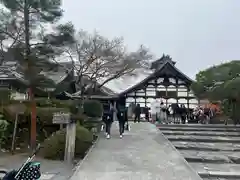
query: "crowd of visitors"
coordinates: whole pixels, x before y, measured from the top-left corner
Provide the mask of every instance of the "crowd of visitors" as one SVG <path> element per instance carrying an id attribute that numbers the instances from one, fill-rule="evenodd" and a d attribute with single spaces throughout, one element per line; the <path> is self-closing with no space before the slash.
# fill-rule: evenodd
<path id="1" fill-rule="evenodd" d="M 142 108 L 141 109 L 140 104 L 137 104 L 135 108 L 133 109 L 134 117 L 133 116 L 134 123 L 140 123 L 141 119 L 141 114 L 145 114 L 145 121 L 149 121 L 156 122 L 156 121 L 163 124 L 184 124 L 190 121 L 194 122 L 195 123 L 203 123 L 201 124 L 209 123 L 209 121 L 214 115 L 214 111 L 210 108 L 206 108 L 198 107 L 195 109 L 191 111 L 184 106 L 184 104 L 177 104 L 177 103 L 167 106 L 162 102 L 160 102 L 159 110 L 157 111 L 153 109 L 151 109 L 147 107 Z M 116 120 L 118 121 L 119 129 L 119 134 L 120 138 L 122 138 L 125 130 L 129 130 L 128 119 L 128 108 L 123 106 L 118 105 L 116 108 L 113 104 L 110 104 L 110 108 L 106 111 L 104 112 L 103 117 L 103 122 L 105 123 L 106 137 L 109 139 L 111 135 L 111 129 L 112 123 Z"/>

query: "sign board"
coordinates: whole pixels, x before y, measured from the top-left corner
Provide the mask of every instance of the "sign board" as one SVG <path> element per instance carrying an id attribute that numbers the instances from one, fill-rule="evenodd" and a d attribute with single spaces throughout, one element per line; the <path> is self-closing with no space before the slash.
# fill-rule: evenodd
<path id="1" fill-rule="evenodd" d="M 56 89 L 54 88 L 44 88 L 44 91 L 48 92 L 52 92 Z"/>
<path id="2" fill-rule="evenodd" d="M 26 94 L 15 92 L 16 93 L 11 93 L 11 99 L 18 100 L 26 100 L 27 99 Z"/>
<path id="3" fill-rule="evenodd" d="M 57 112 L 59 113 L 54 113 L 53 116 L 53 121 L 52 119 L 53 124 L 66 124 L 70 123 L 70 113 L 69 113 Z"/>

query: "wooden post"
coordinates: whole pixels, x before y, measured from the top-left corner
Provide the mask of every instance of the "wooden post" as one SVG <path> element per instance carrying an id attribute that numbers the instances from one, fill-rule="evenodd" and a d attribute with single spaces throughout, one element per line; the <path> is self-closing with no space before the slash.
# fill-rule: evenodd
<path id="1" fill-rule="evenodd" d="M 69 163 L 70 159 L 69 161 L 70 157 L 68 152 L 70 152 L 70 141 L 69 143 L 70 130 L 69 132 L 70 128 L 68 124 L 66 127 L 66 133 L 65 148 L 64 161 L 68 163 Z"/>
<path id="2" fill-rule="evenodd" d="M 14 126 L 14 130 L 12 140 L 11 153 L 13 154 L 15 150 L 15 144 L 16 134 L 18 126 L 18 119 L 19 115 L 17 112 L 16 114 Z"/>
<path id="3" fill-rule="evenodd" d="M 68 113 L 55 113 L 53 116 L 53 123 L 56 124 L 66 124 L 66 136 L 65 151 L 64 160 L 68 165 L 72 164 L 74 158 L 75 152 L 75 148 L 76 130 L 76 124 L 75 122 L 71 122 L 70 118 L 70 114 Z"/>
<path id="4" fill-rule="evenodd" d="M 70 165 L 70 163 L 71 165 L 74 159 L 75 149 L 76 127 L 76 123 L 69 123 L 68 125 L 67 123 L 66 132 L 66 139 L 65 150 L 65 154 L 64 159 L 66 163 Z"/>

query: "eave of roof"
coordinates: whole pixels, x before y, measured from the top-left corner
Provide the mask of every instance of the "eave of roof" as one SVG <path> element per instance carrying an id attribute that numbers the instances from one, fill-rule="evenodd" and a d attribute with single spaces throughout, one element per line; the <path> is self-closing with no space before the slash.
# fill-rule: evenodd
<path id="1" fill-rule="evenodd" d="M 114 96 L 118 95 L 118 94 L 114 92 L 110 89 L 104 86 L 103 86 L 101 87 L 100 87 L 99 91 L 100 91 L 104 94 L 106 94 L 106 96 Z M 77 91 L 78 92 L 71 94 L 74 96 L 79 96 L 81 94 L 81 90 Z M 88 89 L 92 88 L 91 87 L 91 84 L 90 86 L 85 87 Z"/>
<path id="2" fill-rule="evenodd" d="M 100 99 L 105 100 L 110 99 L 108 100 L 112 99 L 116 99 L 119 97 L 117 95 L 113 96 L 107 95 L 109 96 L 101 95 L 92 95 L 88 96 L 84 96 L 84 98 L 88 97 L 86 98 L 96 99 Z M 68 92 L 65 91 L 63 92 L 65 95 L 66 96 L 73 99 L 81 99 L 81 96 L 68 93 Z"/>

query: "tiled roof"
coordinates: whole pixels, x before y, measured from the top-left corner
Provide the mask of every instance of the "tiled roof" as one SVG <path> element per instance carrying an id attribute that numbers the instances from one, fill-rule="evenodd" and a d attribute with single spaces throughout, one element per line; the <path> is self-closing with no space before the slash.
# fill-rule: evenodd
<path id="1" fill-rule="evenodd" d="M 100 88 L 103 93 L 113 96 L 117 94 L 116 92 L 115 92 L 109 88 L 105 86 L 103 86 Z"/>
<path id="2" fill-rule="evenodd" d="M 17 64 L 16 62 L 8 61 L 10 62 L 5 62 L 3 66 L 0 66 L 0 80 L 17 79 L 27 83 L 28 82 L 24 79 L 24 75 L 18 70 L 17 69 Z M 68 75 L 71 71 L 72 65 L 70 62 L 64 62 L 59 64 L 61 64 L 57 71 L 40 72 L 44 75 L 47 77 L 52 80 L 57 84 L 63 81 Z M 109 95 L 116 95 L 116 93 L 110 89 L 104 86 L 102 88 L 101 86 L 101 91 Z M 68 70 L 68 72 L 65 71 Z M 86 78 L 85 81 L 87 81 Z"/>
<path id="3" fill-rule="evenodd" d="M 156 74 L 160 72 L 166 65 L 169 65 L 178 73 L 188 81 L 191 82 L 192 82 L 194 81 L 179 70 L 179 69 L 175 67 L 173 63 L 170 63 L 169 61 L 165 61 L 167 62 L 162 63 L 160 67 L 159 67 L 157 71 L 153 72 L 148 76 L 143 79 L 143 80 L 139 82 L 127 89 L 121 92 L 120 95 L 122 95 L 128 93 L 139 86 L 147 82 L 151 79 L 156 76 Z"/>
<path id="4" fill-rule="evenodd" d="M 16 62 L 8 61 L 10 62 L 5 62 L 4 65 L 0 66 L 0 79 L 4 80 L 11 79 L 16 79 L 20 80 L 24 82 L 26 82 L 26 81 L 22 72 L 20 72 L 17 68 L 17 64 Z M 67 71 L 60 70 L 62 71 L 57 71 L 41 72 L 41 74 L 45 75 L 47 77 L 52 80 L 57 84 L 59 83 L 67 77 L 68 73 L 65 72 Z"/>
<path id="5" fill-rule="evenodd" d="M 51 71 L 47 72 L 44 72 L 40 73 L 52 80 L 57 84 L 58 84 L 64 80 L 68 75 L 68 73 L 60 71 L 56 72 Z"/>
<path id="6" fill-rule="evenodd" d="M 9 67 L 4 66 L 0 66 L 0 77 L 1 81 L 3 78 L 4 80 L 7 79 L 15 79 L 14 73 L 12 71 Z"/>

